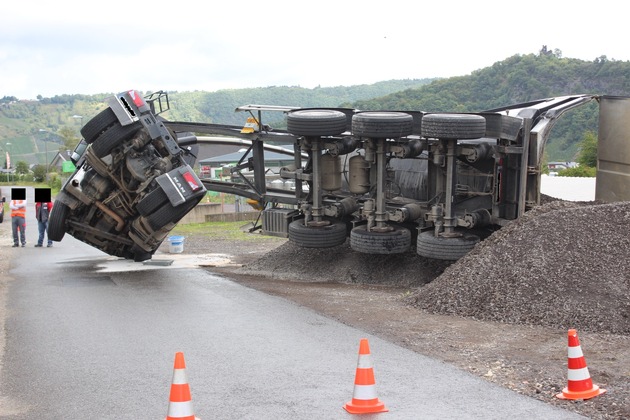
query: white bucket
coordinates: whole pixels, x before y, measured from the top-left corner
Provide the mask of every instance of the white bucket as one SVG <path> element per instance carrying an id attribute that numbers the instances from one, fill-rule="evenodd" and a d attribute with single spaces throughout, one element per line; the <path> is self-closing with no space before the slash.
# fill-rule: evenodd
<path id="1" fill-rule="evenodd" d="M 184 242 L 185 238 L 182 236 L 170 236 L 169 238 L 168 236 L 169 249 L 169 253 L 182 253 L 184 249 Z"/>

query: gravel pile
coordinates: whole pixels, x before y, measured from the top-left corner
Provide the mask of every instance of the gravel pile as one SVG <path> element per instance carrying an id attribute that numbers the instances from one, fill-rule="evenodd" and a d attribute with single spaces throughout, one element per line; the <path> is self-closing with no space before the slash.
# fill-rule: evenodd
<path id="1" fill-rule="evenodd" d="M 413 305 L 433 313 L 450 314 L 500 322 L 537 325 L 630 335 L 630 202 L 608 204 L 576 203 L 557 201 L 545 204 L 529 212 L 522 218 L 501 229 L 479 244 L 468 254 L 450 267 L 431 283 L 419 289 L 413 298 Z"/>
<path id="2" fill-rule="evenodd" d="M 527 324 L 630 335 L 630 203 L 599 204 L 569 202 L 545 198 L 542 205 L 528 212 L 524 217 L 497 231 L 480 243 L 467 255 L 455 263 L 426 259 L 417 255 L 414 250 L 400 255 L 365 255 L 351 250 L 348 243 L 330 249 L 304 249 L 288 241 L 237 271 L 243 273 L 295 281 L 334 282 L 390 285 L 417 288 L 409 299 L 411 305 L 431 313 L 457 315 L 482 320 Z"/>

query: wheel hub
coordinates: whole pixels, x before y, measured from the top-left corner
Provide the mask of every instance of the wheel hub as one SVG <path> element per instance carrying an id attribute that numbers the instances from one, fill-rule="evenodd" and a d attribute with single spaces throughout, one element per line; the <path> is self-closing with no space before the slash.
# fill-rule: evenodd
<path id="1" fill-rule="evenodd" d="M 370 228 L 370 231 L 379 233 L 383 233 L 390 232 L 394 230 L 394 228 L 388 225 L 383 225 L 385 226 L 377 226 Z"/>
<path id="2" fill-rule="evenodd" d="M 307 222 L 307 225 L 311 227 L 321 227 L 330 225 L 330 221 L 325 220 L 315 221 L 317 220 L 314 220 Z"/>

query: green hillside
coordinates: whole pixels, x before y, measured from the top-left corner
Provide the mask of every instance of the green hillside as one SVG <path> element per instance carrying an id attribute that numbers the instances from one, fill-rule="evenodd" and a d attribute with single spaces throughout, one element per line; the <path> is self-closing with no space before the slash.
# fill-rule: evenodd
<path id="1" fill-rule="evenodd" d="M 416 110 L 430 112 L 478 112 L 537 99 L 574 94 L 592 94 L 622 96 L 630 96 L 630 62 L 612 61 L 600 57 L 591 62 L 576 59 L 562 58 L 550 53 L 535 55 L 516 55 L 466 76 L 437 80 L 421 88 L 405 90 L 378 98 L 345 104 L 345 106 L 366 110 Z M 562 161 L 574 160 L 577 149 L 577 145 L 587 131 L 597 131 L 598 121 L 598 106 L 596 102 L 573 110 L 561 118 L 553 129 L 546 150 L 549 160 Z"/>
<path id="2" fill-rule="evenodd" d="M 234 113 L 237 107 L 250 104 L 258 104 L 303 107 L 338 107 L 345 102 L 352 102 L 384 96 L 392 93 L 427 85 L 435 79 L 407 79 L 380 82 L 370 85 L 343 86 L 307 89 L 299 87 L 277 86 L 254 88 L 221 90 L 213 92 L 168 92 L 172 108 L 166 116 L 169 120 L 203 122 L 238 125 L 244 123 L 244 114 Z M 275 121 L 263 120 L 273 127 L 284 127 L 286 123 L 281 119 Z M 270 118 L 283 118 L 277 113 L 269 113 Z"/>
<path id="3" fill-rule="evenodd" d="M 236 107 L 248 104 L 283 105 L 301 107 L 350 107 L 363 110 L 407 110 L 433 112 L 477 112 L 536 99 L 573 94 L 630 95 L 630 62 L 609 60 L 604 56 L 588 61 L 562 57 L 543 49 L 540 54 L 516 55 L 466 76 L 438 79 L 414 79 L 385 81 L 369 85 L 306 88 L 282 86 L 223 90 L 212 92 L 169 92 L 171 109 L 163 115 L 169 120 L 203 122 L 226 124 L 243 124 L 245 115 L 233 112 Z M 14 163 L 22 159 L 30 164 L 50 161 L 59 148 L 71 148 L 73 143 L 79 141 L 81 126 L 105 107 L 105 99 L 113 93 L 95 95 L 64 95 L 24 102 L 12 97 L 0 98 L 0 149 L 10 151 Z M 574 159 L 579 142 L 587 131 L 597 131 L 598 113 L 597 104 L 593 103 L 570 112 L 554 127 L 546 151 L 549 160 L 565 161 Z M 278 113 L 263 121 L 273 127 L 282 128 L 287 125 Z"/>
<path id="4" fill-rule="evenodd" d="M 21 101 L 13 97 L 0 98 L 0 149 L 11 153 L 13 163 L 22 160 L 30 164 L 45 164 L 47 150 L 49 163 L 60 148 L 72 149 L 72 144 L 79 141 L 81 126 L 105 107 L 105 99 L 115 93 L 95 95 L 62 95 L 51 98 L 40 98 L 36 101 Z M 236 107 L 249 104 L 282 105 L 301 107 L 336 107 L 343 102 L 350 102 L 382 96 L 395 92 L 425 85 L 434 79 L 409 79 L 385 81 L 369 85 L 344 86 L 308 89 L 299 87 L 278 86 L 258 88 L 223 90 L 212 92 L 169 92 L 171 109 L 164 114 L 167 119 L 177 121 L 209 122 L 224 124 L 244 124 L 246 115 L 234 111 Z M 276 128 L 286 125 L 283 120 L 265 122 Z M 282 117 L 276 112 L 274 118 Z M 3 157 L 0 162 L 6 164 Z"/>

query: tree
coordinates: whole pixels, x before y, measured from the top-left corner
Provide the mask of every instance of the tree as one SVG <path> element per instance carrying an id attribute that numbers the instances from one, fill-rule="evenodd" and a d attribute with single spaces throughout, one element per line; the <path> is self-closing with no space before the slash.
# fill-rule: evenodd
<path id="1" fill-rule="evenodd" d="M 544 150 L 542 160 L 540 164 L 541 172 L 543 174 L 544 174 L 548 175 L 550 171 L 549 168 L 549 161 L 548 154 L 546 150 Z"/>
<path id="2" fill-rule="evenodd" d="M 578 155 L 576 161 L 582 166 L 593 168 L 597 168 L 597 151 L 598 139 L 596 133 L 592 131 L 585 132 L 585 134 L 579 145 L 579 150 Z"/>
<path id="3" fill-rule="evenodd" d="M 29 173 L 29 167 L 27 162 L 25 161 L 18 161 L 16 165 L 16 173 L 19 174 L 25 174 Z"/>
<path id="4" fill-rule="evenodd" d="M 46 169 L 44 165 L 35 165 L 33 168 L 33 176 L 35 181 L 38 182 L 42 182 L 45 180 L 46 176 Z"/>
<path id="5" fill-rule="evenodd" d="M 60 148 L 60 150 L 74 150 L 74 149 L 80 140 L 76 135 L 76 131 L 69 127 L 63 127 L 58 131 L 58 135 L 63 139 L 64 144 Z"/>
<path id="6" fill-rule="evenodd" d="M 568 168 L 558 171 L 557 176 L 564 177 L 596 177 L 596 168 L 592 167 L 582 166 L 578 166 L 576 167 Z"/>

